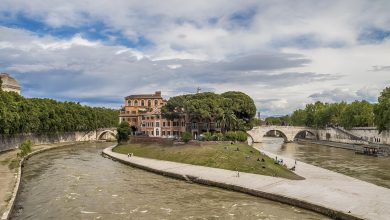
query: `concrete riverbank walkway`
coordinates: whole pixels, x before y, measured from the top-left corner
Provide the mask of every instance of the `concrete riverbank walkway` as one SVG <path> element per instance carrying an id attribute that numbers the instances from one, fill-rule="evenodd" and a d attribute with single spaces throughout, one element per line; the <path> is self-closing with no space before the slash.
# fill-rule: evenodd
<path id="1" fill-rule="evenodd" d="M 326 209 L 335 211 L 334 217 L 340 217 L 346 219 L 355 217 L 358 219 L 370 219 L 381 220 L 390 219 L 390 189 L 385 188 L 334 172 L 297 161 L 297 168 L 296 173 L 306 178 L 305 180 L 290 180 L 281 178 L 245 173 L 241 173 L 237 178 L 237 172 L 228 170 L 199 166 L 173 162 L 151 159 L 134 156 L 130 158 L 126 155 L 112 152 L 112 147 L 104 149 L 103 153 L 109 156 L 117 159 L 123 162 L 154 171 L 161 171 L 171 176 L 176 176 L 199 183 L 209 184 L 248 193 L 261 196 L 279 201 L 314 210 L 318 210 L 324 214 Z M 295 160 L 279 156 L 278 159 L 282 159 L 286 162 L 290 168 L 295 162 Z M 272 157 L 277 156 L 267 152 L 263 152 Z"/>

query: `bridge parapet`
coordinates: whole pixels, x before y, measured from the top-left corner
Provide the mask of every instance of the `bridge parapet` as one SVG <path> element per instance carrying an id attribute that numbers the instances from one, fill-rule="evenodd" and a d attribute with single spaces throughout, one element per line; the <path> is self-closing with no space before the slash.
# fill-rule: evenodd
<path id="1" fill-rule="evenodd" d="M 267 126 L 258 126 L 247 132 L 252 138 L 254 143 L 255 142 L 262 142 L 264 136 L 267 132 L 272 131 L 276 131 L 280 132 L 286 143 L 287 142 L 292 142 L 296 138 L 297 134 L 303 131 L 306 131 L 311 133 L 314 135 L 318 134 L 317 133 L 316 129 L 311 128 L 307 127 L 295 126 L 277 126 L 269 125 Z"/>

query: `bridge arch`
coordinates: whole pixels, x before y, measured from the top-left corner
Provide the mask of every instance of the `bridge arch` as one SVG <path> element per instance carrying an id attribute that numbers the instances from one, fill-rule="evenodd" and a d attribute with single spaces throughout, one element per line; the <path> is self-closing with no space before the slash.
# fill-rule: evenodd
<path id="1" fill-rule="evenodd" d="M 111 130 L 105 130 L 100 132 L 99 132 L 97 136 L 97 140 L 106 140 L 108 139 L 103 139 L 103 137 L 107 137 L 107 133 L 108 134 L 110 135 L 112 139 L 116 139 L 116 132 L 115 132 Z"/>
<path id="2" fill-rule="evenodd" d="M 316 138 L 317 136 L 316 132 L 312 131 L 314 130 L 307 129 L 304 129 L 297 131 L 293 139 L 294 140 L 298 139 L 300 135 L 303 138 L 307 138 L 308 134 Z"/>
<path id="3" fill-rule="evenodd" d="M 289 142 L 287 135 L 284 133 L 283 132 L 283 131 L 275 129 L 276 130 L 270 130 L 266 132 L 264 132 L 266 133 L 262 136 L 265 137 L 269 135 L 270 136 L 275 135 L 273 136 L 277 137 L 276 131 L 280 136 L 280 137 L 284 139 L 284 142 Z M 275 132 L 275 134 L 272 134 L 272 132 Z"/>

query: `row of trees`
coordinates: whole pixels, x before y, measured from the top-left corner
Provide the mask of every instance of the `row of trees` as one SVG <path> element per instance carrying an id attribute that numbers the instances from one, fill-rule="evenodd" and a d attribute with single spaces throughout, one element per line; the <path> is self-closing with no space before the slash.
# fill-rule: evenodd
<path id="1" fill-rule="evenodd" d="M 390 87 L 384 89 L 378 99 L 378 104 L 372 104 L 364 100 L 362 101 L 355 101 L 349 104 L 345 102 L 337 103 L 327 103 L 317 102 L 306 105 L 305 109 L 299 109 L 293 112 L 293 114 L 280 117 L 270 117 L 266 119 L 267 124 L 282 125 L 287 124 L 297 126 L 307 126 L 311 127 L 322 128 L 328 125 L 339 125 L 347 129 L 355 127 L 377 126 L 379 131 L 390 130 Z"/>
<path id="2" fill-rule="evenodd" d="M 176 96 L 169 99 L 166 105 L 162 109 L 163 116 L 169 119 L 178 118 L 184 114 L 188 114 L 193 118 L 197 118 L 201 120 L 213 120 L 221 122 L 222 127 L 224 131 L 235 130 L 246 130 L 251 129 L 256 111 L 256 107 L 253 100 L 249 96 L 241 92 L 232 91 L 219 94 L 208 92 Z"/>
<path id="3" fill-rule="evenodd" d="M 119 112 L 117 110 L 85 106 L 72 102 L 60 102 L 50 99 L 25 98 L 13 92 L 4 92 L 0 90 L 0 134 L 5 135 L 10 135 L 20 133 L 48 133 L 59 132 L 82 131 L 88 131 L 104 127 L 115 127 L 118 123 L 118 116 Z"/>

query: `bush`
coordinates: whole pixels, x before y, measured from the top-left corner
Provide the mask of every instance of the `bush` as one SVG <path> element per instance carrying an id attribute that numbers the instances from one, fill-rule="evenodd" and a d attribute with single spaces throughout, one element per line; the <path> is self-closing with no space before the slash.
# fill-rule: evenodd
<path id="1" fill-rule="evenodd" d="M 118 143 L 127 142 L 129 138 L 130 131 L 130 127 L 128 123 L 124 121 L 120 123 L 117 129 L 117 139 Z"/>
<path id="2" fill-rule="evenodd" d="M 229 131 L 225 133 L 225 140 L 232 141 L 236 141 L 237 139 L 237 137 L 236 132 L 232 131 Z"/>
<path id="3" fill-rule="evenodd" d="M 208 141 L 212 140 L 212 134 L 210 132 L 207 132 L 203 133 L 203 139 L 204 141 Z"/>
<path id="4" fill-rule="evenodd" d="M 22 143 L 19 147 L 19 148 L 21 152 L 17 154 L 19 157 L 23 157 L 25 156 L 32 151 L 31 146 L 32 148 L 32 144 L 31 140 L 26 140 L 22 142 Z"/>
<path id="5" fill-rule="evenodd" d="M 221 133 L 216 133 L 212 136 L 212 140 L 219 141 L 223 141 L 224 139 L 224 135 Z"/>
<path id="6" fill-rule="evenodd" d="M 243 131 L 236 131 L 236 140 L 242 142 L 248 141 L 247 140 L 247 136 L 248 137 L 247 133 Z"/>
<path id="7" fill-rule="evenodd" d="M 185 133 L 182 133 L 182 137 L 181 138 L 183 142 L 188 143 L 192 138 L 192 137 L 191 133 L 187 132 L 183 132 Z"/>

